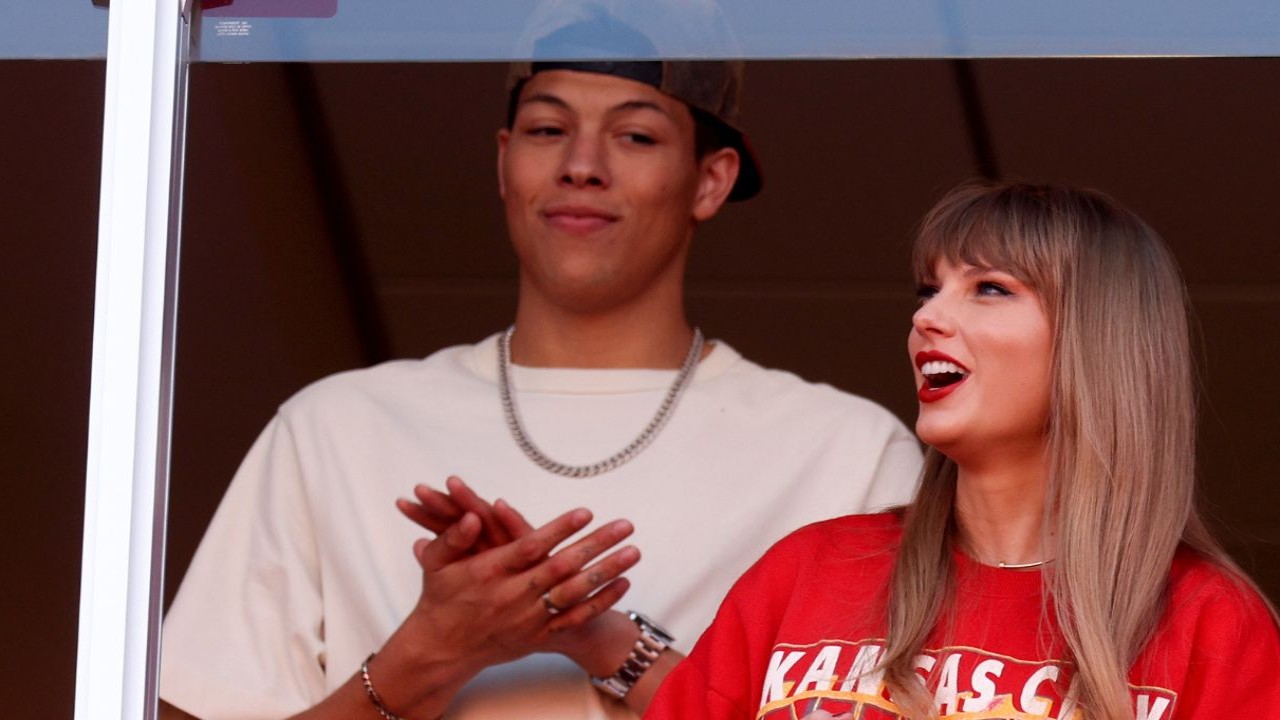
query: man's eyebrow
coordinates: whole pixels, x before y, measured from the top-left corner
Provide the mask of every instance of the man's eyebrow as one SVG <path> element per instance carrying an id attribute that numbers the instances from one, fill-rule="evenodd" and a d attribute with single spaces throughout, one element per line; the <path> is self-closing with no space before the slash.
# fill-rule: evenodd
<path id="1" fill-rule="evenodd" d="M 564 109 L 569 109 L 568 104 L 562 99 L 554 95 L 547 93 L 534 93 L 520 100 L 517 106 L 522 106 L 533 103 L 543 103 Z"/>
<path id="2" fill-rule="evenodd" d="M 638 110 L 649 110 L 657 112 L 665 116 L 670 117 L 666 109 L 657 103 L 652 101 L 636 99 L 624 102 L 614 106 L 608 111 L 611 113 L 617 113 Z"/>
<path id="3" fill-rule="evenodd" d="M 608 113 L 615 114 L 640 110 L 645 110 L 657 112 L 669 118 L 671 114 L 661 105 L 652 101 L 640 99 L 635 99 L 622 102 L 608 109 Z M 545 104 L 566 110 L 573 110 L 564 99 L 549 93 L 535 93 L 521 99 L 518 104 L 518 108 L 530 104 Z"/>

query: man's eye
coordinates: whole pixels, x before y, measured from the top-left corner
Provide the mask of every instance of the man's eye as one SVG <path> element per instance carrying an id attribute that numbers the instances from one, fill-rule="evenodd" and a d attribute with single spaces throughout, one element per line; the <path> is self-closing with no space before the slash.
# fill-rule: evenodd
<path id="1" fill-rule="evenodd" d="M 563 134 L 563 130 L 555 126 L 534 126 L 526 129 L 526 134 L 533 136 L 546 137 L 558 136 Z"/>
<path id="2" fill-rule="evenodd" d="M 649 135 L 641 133 L 627 133 L 624 138 L 633 143 L 643 145 L 652 145 L 656 144 L 656 139 Z"/>
<path id="3" fill-rule="evenodd" d="M 977 289 L 978 295 L 991 296 L 1007 296 L 1012 295 L 1012 292 L 1002 285 L 998 283 L 990 281 L 983 281 L 978 284 Z"/>

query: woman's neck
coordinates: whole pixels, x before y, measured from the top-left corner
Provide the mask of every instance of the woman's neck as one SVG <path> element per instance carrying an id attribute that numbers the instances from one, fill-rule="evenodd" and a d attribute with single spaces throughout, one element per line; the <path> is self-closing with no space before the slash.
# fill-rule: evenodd
<path id="1" fill-rule="evenodd" d="M 1046 546 L 1045 517 L 1047 482 L 1047 470 L 1042 461 L 1034 463 L 1002 464 L 998 467 L 979 470 L 960 468 L 957 477 L 956 500 L 956 517 L 962 545 L 972 557 L 985 564 L 1026 564 L 1049 560 L 1050 548 Z"/>

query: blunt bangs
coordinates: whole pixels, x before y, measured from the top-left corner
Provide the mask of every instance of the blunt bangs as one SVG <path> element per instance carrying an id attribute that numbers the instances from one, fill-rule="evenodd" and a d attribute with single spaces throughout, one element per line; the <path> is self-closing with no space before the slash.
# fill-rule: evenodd
<path id="1" fill-rule="evenodd" d="M 963 184 L 947 194 L 921 222 L 913 248 L 912 272 L 918 282 L 930 279 L 939 261 L 995 269 L 1011 274 L 1034 289 L 1051 316 L 1060 298 L 1064 269 L 1071 266 L 1080 229 L 1061 208 L 1073 198 L 1055 186 L 1020 184 L 994 185 L 983 180 Z"/>

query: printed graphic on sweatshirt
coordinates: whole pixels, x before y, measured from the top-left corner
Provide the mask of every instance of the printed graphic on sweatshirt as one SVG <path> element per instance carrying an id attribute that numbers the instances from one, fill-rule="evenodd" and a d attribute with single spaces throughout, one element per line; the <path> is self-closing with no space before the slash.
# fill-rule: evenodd
<path id="1" fill-rule="evenodd" d="M 1026 661 L 970 647 L 949 647 L 927 650 L 916 658 L 916 669 L 932 691 L 939 717 L 972 720 L 1083 720 L 1084 715 L 1071 697 L 1072 663 L 1063 660 Z M 871 672 L 883 655 L 883 639 L 858 642 L 826 641 L 806 646 L 778 644 L 772 653 L 763 685 L 757 717 L 762 720 L 899 720 L 904 717 L 893 703 L 879 673 Z M 1161 688 L 1132 686 L 1136 720 L 1171 720 L 1177 693 Z"/>

